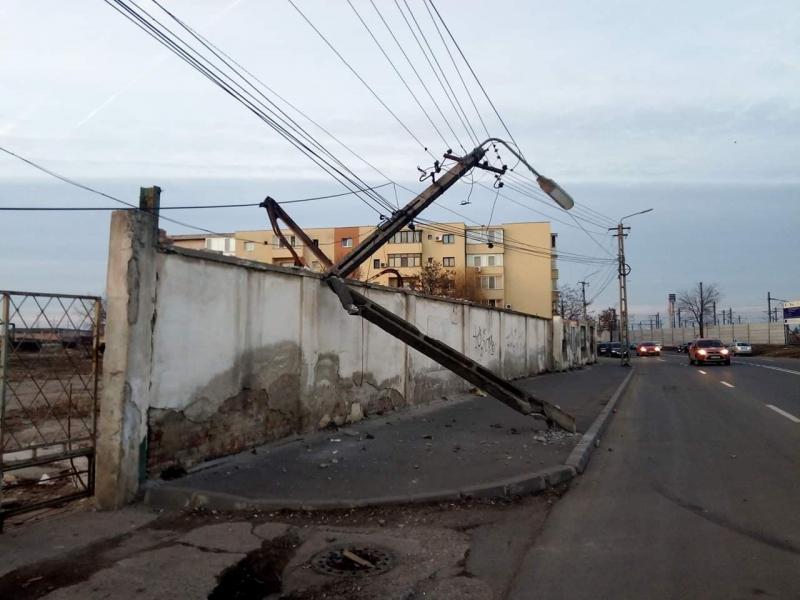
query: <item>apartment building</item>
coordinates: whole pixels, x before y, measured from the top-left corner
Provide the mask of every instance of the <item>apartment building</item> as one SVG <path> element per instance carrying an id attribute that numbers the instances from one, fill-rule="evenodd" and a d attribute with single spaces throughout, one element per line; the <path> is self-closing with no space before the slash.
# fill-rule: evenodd
<path id="1" fill-rule="evenodd" d="M 558 272 L 556 264 L 556 234 L 552 233 L 548 222 L 520 222 L 500 224 L 488 228 L 467 226 L 463 223 L 448 223 L 431 226 L 418 225 L 412 230 L 407 228 L 397 233 L 352 275 L 355 279 L 397 287 L 399 273 L 405 287 L 418 288 L 424 265 L 436 264 L 453 273 L 454 295 L 494 306 L 508 308 L 545 317 L 552 316 L 557 300 Z M 250 260 L 286 266 L 295 265 L 291 251 L 271 230 L 251 230 L 219 235 L 171 235 L 172 242 L 178 246 L 206 250 Z M 316 246 L 334 263 L 344 257 L 374 230 L 374 226 L 310 228 L 304 230 Z M 322 266 L 312 252 L 293 234 L 285 232 L 288 244 L 303 258 L 308 268 L 322 271 Z"/>

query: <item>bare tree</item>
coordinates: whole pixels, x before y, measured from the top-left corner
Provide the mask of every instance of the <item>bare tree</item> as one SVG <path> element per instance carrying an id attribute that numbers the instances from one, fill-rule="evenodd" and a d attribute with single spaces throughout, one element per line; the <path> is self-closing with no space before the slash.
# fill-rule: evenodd
<path id="1" fill-rule="evenodd" d="M 453 297 L 456 291 L 454 271 L 443 269 L 439 262 L 434 261 L 423 266 L 420 275 L 418 290 L 426 294 L 437 296 Z"/>
<path id="2" fill-rule="evenodd" d="M 558 308 L 559 312 L 563 318 L 571 320 L 579 320 L 583 318 L 583 301 L 581 291 L 575 287 L 566 285 L 559 288 L 559 304 Z"/>
<path id="3" fill-rule="evenodd" d="M 600 332 L 609 331 L 610 335 L 613 341 L 613 332 L 616 327 L 616 311 L 612 306 L 601 311 L 598 318 L 598 328 Z"/>
<path id="4" fill-rule="evenodd" d="M 686 311 L 692 315 L 699 325 L 699 329 L 700 337 L 704 337 L 705 331 L 704 327 L 705 323 L 705 317 L 713 315 L 713 306 L 721 301 L 721 294 L 716 284 L 712 284 L 704 285 L 701 281 L 692 288 L 683 291 L 678 295 L 677 304 L 680 309 Z"/>

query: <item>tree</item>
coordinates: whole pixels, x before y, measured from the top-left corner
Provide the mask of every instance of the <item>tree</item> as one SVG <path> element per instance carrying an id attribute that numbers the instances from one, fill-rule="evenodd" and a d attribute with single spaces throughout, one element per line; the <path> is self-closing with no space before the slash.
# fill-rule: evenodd
<path id="1" fill-rule="evenodd" d="M 435 296 L 454 297 L 456 290 L 454 271 L 443 269 L 441 263 L 434 261 L 427 264 L 422 267 L 418 286 L 418 290 L 426 294 Z"/>
<path id="2" fill-rule="evenodd" d="M 699 331 L 700 337 L 704 337 L 704 330 L 705 318 L 713 315 L 713 306 L 721 301 L 721 294 L 716 284 L 712 284 L 704 285 L 701 281 L 692 288 L 683 291 L 678 295 L 677 302 L 678 308 L 686 311 L 691 314 L 699 326 Z"/>
<path id="3" fill-rule="evenodd" d="M 575 287 L 566 285 L 559 288 L 559 303 L 558 308 L 559 312 L 564 319 L 575 320 L 579 320 L 583 318 L 583 301 L 581 291 Z"/>
<path id="4" fill-rule="evenodd" d="M 601 311 L 598 318 L 598 328 L 600 332 L 609 331 L 610 335 L 613 341 L 613 332 L 616 327 L 616 311 L 612 306 Z"/>

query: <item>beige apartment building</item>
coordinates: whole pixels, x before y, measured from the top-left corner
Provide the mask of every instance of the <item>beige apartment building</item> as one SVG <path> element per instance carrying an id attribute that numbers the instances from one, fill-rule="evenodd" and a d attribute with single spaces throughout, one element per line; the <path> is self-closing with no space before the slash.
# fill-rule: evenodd
<path id="1" fill-rule="evenodd" d="M 398 287 L 397 275 L 384 269 L 393 269 L 400 274 L 405 287 L 417 288 L 425 265 L 437 263 L 442 269 L 453 273 L 454 285 L 453 296 L 549 318 L 557 301 L 558 273 L 556 262 L 556 234 L 552 233 L 548 222 L 502 223 L 491 227 L 471 227 L 461 223 L 446 223 L 433 226 L 417 225 L 413 231 L 407 228 L 397 233 L 361 266 L 353 277 L 362 281 Z M 294 266 L 292 253 L 271 230 L 251 230 L 219 235 L 182 235 L 170 236 L 173 243 L 178 246 L 215 252 L 244 259 L 286 266 Z M 375 226 L 305 228 L 307 234 L 329 259 L 335 262 L 344 257 L 374 230 Z M 323 270 L 316 257 L 296 236 L 287 231 L 285 236 L 297 254 L 302 257 L 309 269 Z"/>

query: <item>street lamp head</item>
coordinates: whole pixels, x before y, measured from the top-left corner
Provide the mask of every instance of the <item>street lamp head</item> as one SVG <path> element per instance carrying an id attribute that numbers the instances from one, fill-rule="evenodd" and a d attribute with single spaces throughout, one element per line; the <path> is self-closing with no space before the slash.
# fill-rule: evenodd
<path id="1" fill-rule="evenodd" d="M 478 146 L 479 148 L 491 142 L 499 143 L 505 146 L 531 173 L 537 177 L 537 182 L 540 188 L 563 209 L 568 210 L 574 206 L 574 201 L 570 195 L 560 186 L 554 181 L 539 174 L 518 151 L 513 148 L 505 141 L 499 138 L 489 138 Z"/>
<path id="2" fill-rule="evenodd" d="M 649 208 L 644 210 L 627 215 L 623 217 L 619 220 L 619 224 L 620 223 L 626 219 L 635 216 L 643 214 L 648 213 L 654 210 L 653 208 Z"/>
<path id="3" fill-rule="evenodd" d="M 574 201 L 570 195 L 560 186 L 553 180 L 538 174 L 537 178 L 537 182 L 542 190 L 556 202 L 562 209 L 569 210 L 574 206 Z"/>

